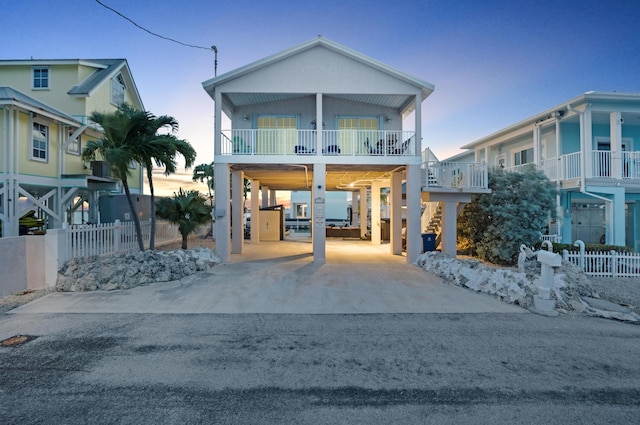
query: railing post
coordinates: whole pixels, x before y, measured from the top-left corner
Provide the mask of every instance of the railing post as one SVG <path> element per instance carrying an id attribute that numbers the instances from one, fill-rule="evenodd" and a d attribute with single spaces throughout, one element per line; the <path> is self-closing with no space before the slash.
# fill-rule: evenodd
<path id="1" fill-rule="evenodd" d="M 117 254 L 120 252 L 121 233 L 122 229 L 120 220 L 116 219 L 114 223 L 114 230 L 113 234 L 114 240 L 114 253 Z"/>
<path id="2" fill-rule="evenodd" d="M 585 246 L 584 242 L 580 240 L 576 240 L 573 245 L 577 247 L 579 247 L 579 266 L 584 272 L 585 270 L 584 262 L 585 254 Z"/>
<path id="3" fill-rule="evenodd" d="M 617 253 L 615 250 L 611 250 L 610 253 L 611 255 L 610 266 L 612 277 L 618 277 L 617 257 L 618 257 Z"/>

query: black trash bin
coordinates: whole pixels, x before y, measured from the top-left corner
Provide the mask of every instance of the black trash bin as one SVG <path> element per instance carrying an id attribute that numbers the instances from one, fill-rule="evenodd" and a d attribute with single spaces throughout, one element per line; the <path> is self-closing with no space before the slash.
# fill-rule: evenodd
<path id="1" fill-rule="evenodd" d="M 422 235 L 423 247 L 423 252 L 434 251 L 435 251 L 436 234 L 434 233 L 423 233 Z"/>

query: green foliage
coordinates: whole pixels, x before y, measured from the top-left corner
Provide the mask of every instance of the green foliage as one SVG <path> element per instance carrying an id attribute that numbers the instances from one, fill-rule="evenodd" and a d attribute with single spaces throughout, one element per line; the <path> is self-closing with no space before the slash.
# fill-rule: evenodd
<path id="1" fill-rule="evenodd" d="M 540 240 L 540 234 L 544 231 L 549 217 L 555 217 L 555 200 L 557 192 L 555 187 L 542 172 L 530 167 L 526 167 L 518 172 L 511 172 L 493 168 L 489 173 L 489 187 L 493 193 L 475 196 L 471 203 L 464 208 L 458 220 L 458 233 L 460 245 L 468 249 L 469 253 L 496 264 L 511 265 L 516 262 L 520 244 L 532 245 Z"/>
<path id="2" fill-rule="evenodd" d="M 211 207 L 207 204 L 207 200 L 197 191 L 190 190 L 186 192 L 181 189 L 170 198 L 161 198 L 156 203 L 156 212 L 157 216 L 178 225 L 182 238 L 182 249 L 187 249 L 187 240 L 189 235 L 195 232 L 199 225 L 209 222 L 211 211 Z"/>

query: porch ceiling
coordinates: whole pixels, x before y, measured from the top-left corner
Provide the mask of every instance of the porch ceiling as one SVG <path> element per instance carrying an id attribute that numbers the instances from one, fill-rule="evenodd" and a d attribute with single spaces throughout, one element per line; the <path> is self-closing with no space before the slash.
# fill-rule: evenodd
<path id="1" fill-rule="evenodd" d="M 412 104 L 413 97 L 409 95 L 391 94 L 325 94 L 326 97 L 331 97 L 358 103 L 362 103 L 391 108 L 400 109 Z M 283 101 L 310 96 L 314 96 L 314 94 L 302 93 L 225 93 L 226 99 L 230 105 L 234 108 L 256 104 L 260 104 Z"/>
<path id="2" fill-rule="evenodd" d="M 310 190 L 313 184 L 313 164 L 306 165 L 307 171 L 302 165 L 280 164 L 233 164 L 230 170 L 244 171 L 246 178 L 258 180 L 261 186 L 265 186 L 272 190 Z M 389 179 L 391 171 L 398 169 L 398 165 L 356 165 L 352 164 L 346 165 L 331 164 L 327 165 L 326 178 L 326 190 L 330 191 L 341 190 L 357 190 L 360 185 L 369 184 L 373 180 Z M 348 188 L 349 184 L 353 184 L 353 189 Z"/>

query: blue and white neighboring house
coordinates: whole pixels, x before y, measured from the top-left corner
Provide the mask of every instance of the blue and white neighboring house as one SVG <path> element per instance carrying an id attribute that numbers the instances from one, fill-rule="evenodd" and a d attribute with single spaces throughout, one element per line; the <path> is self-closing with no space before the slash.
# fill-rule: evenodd
<path id="1" fill-rule="evenodd" d="M 457 161 L 483 161 L 490 166 L 514 170 L 531 164 L 544 171 L 550 180 L 556 183 L 559 193 L 557 200 L 557 220 L 549 224 L 549 234 L 554 235 L 564 243 L 571 243 L 577 239 L 590 243 L 601 243 L 630 247 L 640 251 L 640 95 L 612 92 L 588 92 L 462 147 L 466 151 L 448 160 Z"/>

